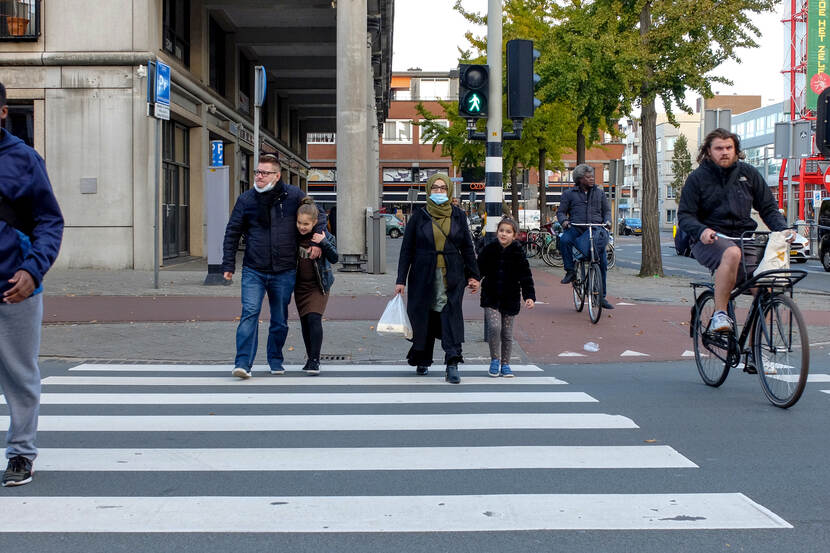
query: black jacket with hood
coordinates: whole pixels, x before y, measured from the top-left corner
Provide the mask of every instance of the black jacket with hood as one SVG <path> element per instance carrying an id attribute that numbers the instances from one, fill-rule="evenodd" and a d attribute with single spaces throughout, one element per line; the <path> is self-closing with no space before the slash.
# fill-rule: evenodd
<path id="1" fill-rule="evenodd" d="M 514 241 L 506 247 L 502 247 L 499 241 L 495 240 L 484 247 L 477 261 L 482 280 L 481 285 L 481 307 L 497 309 L 503 314 L 513 316 L 519 314 L 522 298 L 536 300 L 534 285 L 532 274 L 528 261 L 519 243 Z"/>

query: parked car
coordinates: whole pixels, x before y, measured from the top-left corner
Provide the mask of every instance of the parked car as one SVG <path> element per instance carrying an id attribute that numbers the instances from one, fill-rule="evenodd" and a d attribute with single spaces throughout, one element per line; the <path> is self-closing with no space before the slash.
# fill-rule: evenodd
<path id="1" fill-rule="evenodd" d="M 805 263 L 809 259 L 811 254 L 810 247 L 810 240 L 800 234 L 797 234 L 795 239 L 790 246 L 790 258 L 792 262 L 801 263 Z"/>
<path id="2" fill-rule="evenodd" d="M 635 218 L 625 217 L 620 222 L 620 227 L 618 231 L 621 235 L 629 236 L 630 235 L 642 235 L 642 222 L 640 218 Z"/>
<path id="3" fill-rule="evenodd" d="M 818 233 L 818 248 L 819 258 L 823 266 L 824 270 L 830 272 L 830 199 L 824 199 L 820 205 L 818 221 L 819 226 Z"/>
<path id="4" fill-rule="evenodd" d="M 388 214 L 384 213 L 383 215 L 386 220 L 386 232 L 388 236 L 394 239 L 402 236 L 405 228 L 405 223 L 392 214 Z"/>

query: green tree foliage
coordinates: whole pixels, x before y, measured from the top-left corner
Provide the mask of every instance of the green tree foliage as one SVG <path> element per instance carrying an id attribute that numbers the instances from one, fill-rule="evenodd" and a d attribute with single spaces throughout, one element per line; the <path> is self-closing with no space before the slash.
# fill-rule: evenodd
<path id="1" fill-rule="evenodd" d="M 467 137 L 467 127 L 466 120 L 459 116 L 457 102 L 450 102 L 438 101 L 443 109 L 443 114 L 432 114 L 420 101 L 416 106 L 416 111 L 422 119 L 414 124 L 420 127 L 423 142 L 432 144 L 433 151 L 440 146 L 442 156 L 451 158 L 453 166 L 461 168 L 471 168 L 479 166 L 485 161 L 485 143 L 469 141 Z M 439 120 L 445 120 L 449 121 L 449 126 L 444 126 Z"/>
<path id="2" fill-rule="evenodd" d="M 688 142 L 685 136 L 681 134 L 675 141 L 672 162 L 672 171 L 674 178 L 670 184 L 677 202 L 679 203 L 682 189 L 686 179 L 692 170 L 692 166 L 691 155 L 688 149 Z"/>

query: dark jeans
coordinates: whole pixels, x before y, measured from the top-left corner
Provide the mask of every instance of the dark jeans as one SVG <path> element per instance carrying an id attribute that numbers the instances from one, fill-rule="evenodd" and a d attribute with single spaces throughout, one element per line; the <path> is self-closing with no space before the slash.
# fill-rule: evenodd
<path id="1" fill-rule="evenodd" d="M 445 354 L 445 365 L 463 363 L 462 352 L 462 347 L 460 343 L 456 343 L 449 337 L 449 333 L 444 333 L 442 329 L 450 327 L 449 323 L 443 320 L 448 312 L 449 307 L 445 307 L 441 313 L 430 310 L 429 316 L 426 345 L 425 350 L 415 350 L 413 345 L 407 355 L 408 363 L 413 366 L 431 366 L 433 362 L 433 352 L 435 339 L 441 339 L 441 346 Z"/>
<path id="2" fill-rule="evenodd" d="M 590 257 L 590 251 L 589 236 L 587 228 L 581 228 L 571 227 L 561 235 L 559 245 L 563 260 L 563 264 L 566 271 L 570 271 L 574 270 L 574 261 L 572 248 L 576 247 L 586 259 Z M 607 231 L 596 227 L 593 231 L 593 237 L 595 252 L 599 262 L 602 279 L 603 291 L 603 298 L 606 292 L 607 257 L 606 250 L 609 241 Z"/>
<path id="3" fill-rule="evenodd" d="M 269 337 L 267 343 L 267 356 L 268 364 L 271 369 L 281 369 L 284 359 L 282 349 L 286 340 L 288 330 L 287 319 L 289 302 L 295 286 L 296 271 L 292 270 L 275 273 L 264 273 L 243 266 L 241 290 L 242 312 L 236 335 L 236 351 L 235 366 L 250 370 L 254 361 L 258 345 L 258 322 L 264 296 L 268 295 L 270 315 Z"/>

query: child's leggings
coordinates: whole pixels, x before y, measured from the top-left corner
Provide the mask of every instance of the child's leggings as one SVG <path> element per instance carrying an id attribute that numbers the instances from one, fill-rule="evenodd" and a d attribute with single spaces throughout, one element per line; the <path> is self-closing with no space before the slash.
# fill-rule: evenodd
<path id="1" fill-rule="evenodd" d="M 322 318 L 322 314 L 316 313 L 309 313 L 301 317 L 302 336 L 304 341 L 308 359 L 313 359 L 319 361 L 323 337 Z"/>
<path id="2" fill-rule="evenodd" d="M 513 324 L 514 316 L 502 314 L 499 310 L 491 308 L 485 308 L 485 314 L 488 327 L 488 333 L 487 338 L 489 345 L 491 359 L 500 359 L 502 364 L 509 364 L 511 355 L 512 346 Z"/>

